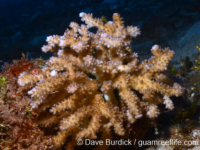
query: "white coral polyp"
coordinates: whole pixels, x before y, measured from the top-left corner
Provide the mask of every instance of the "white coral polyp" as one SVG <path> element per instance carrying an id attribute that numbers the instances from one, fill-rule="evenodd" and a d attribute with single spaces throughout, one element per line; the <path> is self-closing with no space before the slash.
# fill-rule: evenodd
<path id="1" fill-rule="evenodd" d="M 86 13 L 82 12 L 80 14 L 79 12 L 79 17 L 84 17 L 82 16 Z"/>
<path id="2" fill-rule="evenodd" d="M 154 46 L 153 45 L 151 50 L 154 51 L 155 49 L 155 51 L 159 49 L 159 47 L 156 43 Z"/>
<path id="3" fill-rule="evenodd" d="M 57 75 L 58 74 L 57 71 L 54 70 L 50 72 L 50 74 L 52 77 Z"/>

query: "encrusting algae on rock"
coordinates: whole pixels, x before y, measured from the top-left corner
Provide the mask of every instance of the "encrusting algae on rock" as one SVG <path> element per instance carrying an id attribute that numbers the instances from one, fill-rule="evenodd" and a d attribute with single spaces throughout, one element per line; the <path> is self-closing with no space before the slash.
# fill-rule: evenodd
<path id="1" fill-rule="evenodd" d="M 133 123 L 140 118 L 144 116 L 151 118 L 158 117 L 159 113 L 158 104 L 164 104 L 166 108 L 171 110 L 174 108 L 171 96 L 178 96 L 182 95 L 183 91 L 182 87 L 178 83 L 171 84 L 170 80 L 164 73 L 167 69 L 167 65 L 174 55 L 174 51 L 170 50 L 169 48 L 161 49 L 158 45 L 154 45 L 151 50 L 153 55 L 150 59 L 140 62 L 137 58 L 137 54 L 130 52 L 131 44 L 131 38 L 139 35 L 140 31 L 137 27 L 129 26 L 125 27 L 123 20 L 118 13 L 113 14 L 113 21 L 109 21 L 105 24 L 101 19 L 93 18 L 92 14 L 80 13 L 81 20 L 88 24 L 79 26 L 76 22 L 70 22 L 71 29 L 67 29 L 62 36 L 55 35 L 47 37 L 48 44 L 42 47 L 42 51 L 46 53 L 49 51 L 56 53 L 46 62 L 46 66 L 36 74 L 25 72 L 21 73 L 18 80 L 18 85 L 23 86 L 33 83 L 34 87 L 28 93 L 31 97 L 31 104 L 32 108 L 38 108 L 40 115 L 38 122 L 41 125 L 46 127 L 54 124 L 58 124 L 60 128 L 57 134 L 53 136 L 53 143 L 58 148 L 62 146 L 67 140 L 66 149 L 73 149 L 76 145 L 78 139 L 88 138 L 89 139 L 112 139 L 112 130 L 121 137 L 127 134 L 124 128 L 123 123 L 126 119 L 129 123 Z M 125 109 L 123 112 L 119 109 L 119 101 L 116 97 L 116 90 Z M 95 34 L 87 30 L 92 27 L 96 27 L 98 29 Z M 101 136 L 96 135 L 101 132 Z M 49 112 L 45 111 L 49 108 Z M 71 139 L 67 138 L 71 135 Z"/>
<path id="2" fill-rule="evenodd" d="M 0 74 L 0 132 L 0 150 L 24 150 L 49 149 L 53 149 L 53 145 L 52 141 L 51 136 L 46 136 L 42 130 L 38 125 L 37 120 L 39 113 L 37 109 L 33 109 L 30 105 L 30 96 L 26 93 L 34 87 L 34 85 L 19 86 L 17 83 L 18 75 L 24 71 L 30 72 L 33 68 L 34 69 L 38 67 L 38 60 L 28 60 L 24 54 L 21 60 L 14 60 L 12 64 L 5 63 L 1 70 L 3 70 Z"/>

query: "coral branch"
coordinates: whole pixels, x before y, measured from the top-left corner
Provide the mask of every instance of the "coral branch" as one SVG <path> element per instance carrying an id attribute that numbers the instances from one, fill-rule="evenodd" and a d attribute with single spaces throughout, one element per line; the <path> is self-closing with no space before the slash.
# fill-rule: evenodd
<path id="1" fill-rule="evenodd" d="M 38 108 L 41 114 L 48 117 L 41 117 L 38 122 L 42 125 L 52 125 L 54 123 L 60 126 L 60 130 L 53 138 L 54 143 L 59 149 L 65 142 L 66 138 L 68 138 L 66 147 L 71 149 L 76 145 L 75 140 L 84 138 L 97 139 L 97 132 L 103 132 L 101 138 L 105 140 L 105 136 L 112 138 L 112 131 L 121 136 L 126 134 L 123 124 L 128 120 L 131 124 L 142 117 L 156 118 L 160 113 L 158 104 L 165 104 L 168 109 L 173 109 L 173 103 L 169 96 L 178 96 L 182 95 L 183 91 L 182 87 L 176 83 L 173 84 L 167 76 L 163 74 L 167 69 L 168 64 L 174 55 L 174 51 L 170 50 L 169 48 L 161 49 L 158 45 L 154 45 L 151 50 L 153 56 L 141 62 L 137 59 L 137 54 L 131 52 L 131 38 L 138 36 L 141 31 L 136 27 L 131 26 L 125 27 L 123 20 L 118 13 L 113 14 L 113 21 L 110 21 L 105 24 L 101 19 L 93 18 L 92 14 L 80 13 L 81 20 L 88 24 L 80 26 L 76 23 L 72 21 L 70 25 L 71 29 L 67 29 L 63 36 L 54 35 L 47 37 L 48 44 L 42 47 L 42 52 L 51 52 L 57 53 L 46 62 L 47 67 L 43 68 L 41 72 L 37 75 L 26 73 L 22 73 L 19 77 L 18 82 L 21 87 L 30 83 L 36 84 L 34 88 L 27 93 L 31 96 L 31 104 L 33 108 Z M 93 33 L 88 30 L 91 27 L 97 27 L 97 32 Z M 50 111 L 51 115 L 45 115 L 48 108 Z M 119 107 L 123 102 L 123 112 Z M 71 141 L 68 137 L 72 134 Z"/>

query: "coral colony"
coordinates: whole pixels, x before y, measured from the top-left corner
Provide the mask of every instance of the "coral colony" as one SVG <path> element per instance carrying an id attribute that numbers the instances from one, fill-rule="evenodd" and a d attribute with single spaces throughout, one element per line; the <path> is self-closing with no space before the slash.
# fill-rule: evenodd
<path id="1" fill-rule="evenodd" d="M 131 38 L 139 35 L 140 31 L 137 27 L 129 26 L 125 27 L 123 20 L 118 13 L 113 14 L 113 21 L 109 21 L 105 24 L 101 19 L 93 18 L 92 14 L 80 13 L 81 20 L 87 24 L 79 26 L 75 21 L 70 23 L 70 28 L 65 31 L 63 36 L 54 35 L 46 37 L 48 44 L 42 47 L 42 51 L 46 53 L 49 51 L 56 53 L 46 62 L 46 66 L 35 74 L 27 72 L 24 72 L 19 75 L 18 82 L 19 86 L 34 85 L 32 89 L 27 92 L 31 97 L 31 105 L 33 109 L 38 109 L 40 116 L 37 122 L 42 126 L 46 127 L 58 124 L 59 128 L 58 132 L 52 137 L 54 146 L 58 148 L 62 147 L 65 143 L 67 149 L 73 149 L 76 145 L 78 139 L 112 139 L 114 134 L 121 136 L 127 134 L 122 123 L 126 120 L 132 125 L 139 119 L 144 117 L 153 118 L 158 117 L 159 113 L 158 104 L 164 104 L 166 108 L 171 110 L 174 108 L 171 96 L 178 96 L 182 95 L 183 91 L 182 87 L 176 83 L 171 84 L 167 76 L 163 74 L 167 69 L 167 65 L 174 55 L 174 51 L 170 50 L 169 48 L 161 49 L 158 45 L 154 45 L 151 50 L 153 55 L 150 59 L 140 62 L 137 58 L 137 54 L 131 52 Z M 88 29 L 95 26 L 98 29 L 96 33 L 92 33 Z M 119 107 L 123 105 L 123 112 Z M 99 135 L 96 133 L 102 133 Z"/>

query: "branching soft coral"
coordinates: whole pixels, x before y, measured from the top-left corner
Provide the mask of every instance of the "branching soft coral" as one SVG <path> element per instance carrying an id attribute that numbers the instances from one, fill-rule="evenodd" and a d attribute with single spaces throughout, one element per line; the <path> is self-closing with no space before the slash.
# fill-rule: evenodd
<path id="1" fill-rule="evenodd" d="M 115 133 L 121 136 L 125 134 L 123 123 L 124 118 L 133 123 L 143 116 L 143 108 L 145 108 L 147 117 L 154 118 L 159 115 L 159 110 L 157 105 L 161 103 L 165 104 L 167 109 L 173 109 L 173 103 L 169 96 L 178 96 L 182 95 L 182 87 L 175 82 L 172 87 L 167 84 L 169 79 L 162 73 L 167 69 L 167 65 L 174 55 L 174 51 L 170 50 L 169 48 L 161 49 L 158 45 L 154 45 L 151 50 L 153 55 L 150 59 L 140 62 L 137 58 L 137 53 L 130 53 L 131 43 L 131 38 L 140 34 L 140 30 L 136 27 L 131 26 L 125 27 L 123 20 L 118 13 L 113 14 L 113 20 L 104 24 L 101 19 L 93 18 L 92 14 L 80 13 L 80 16 L 87 25 L 79 25 L 73 21 L 70 25 L 71 29 L 67 29 L 63 36 L 54 35 L 47 37 L 48 44 L 42 47 L 43 52 L 51 51 L 57 54 L 48 60 L 44 69 L 36 75 L 25 72 L 20 74 L 18 81 L 19 85 L 24 86 L 28 84 L 35 84 L 34 88 L 27 93 L 31 96 L 31 104 L 33 108 L 38 108 L 41 114 L 38 123 L 44 126 L 49 126 L 53 124 L 60 124 L 60 130 L 57 135 L 53 137 L 54 144 L 58 147 L 62 146 L 69 135 L 73 135 L 71 141 L 66 144 L 66 148 L 73 148 L 76 144 L 75 139 L 85 138 L 96 139 L 98 132 L 103 132 L 101 139 L 105 138 L 105 134 L 112 138 L 111 129 L 113 128 Z M 116 89 L 120 97 L 120 101 L 123 101 L 126 112 L 124 113 L 119 110 L 119 103 L 117 99 Z M 95 34 L 87 30 L 91 27 L 99 28 Z M 46 112 L 47 108 L 50 108 L 51 115 Z"/>

